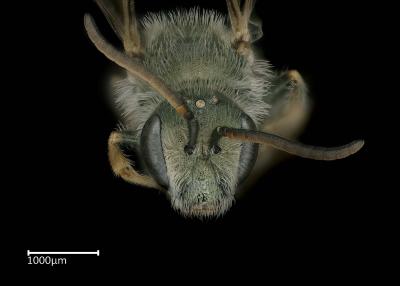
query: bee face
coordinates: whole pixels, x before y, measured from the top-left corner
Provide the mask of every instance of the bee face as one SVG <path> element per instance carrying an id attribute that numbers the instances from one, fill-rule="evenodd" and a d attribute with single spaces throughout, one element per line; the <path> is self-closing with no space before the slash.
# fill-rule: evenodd
<path id="1" fill-rule="evenodd" d="M 232 204 L 238 184 L 243 181 L 251 169 L 256 158 L 256 152 L 251 152 L 248 147 L 255 147 L 257 144 L 249 144 L 222 138 L 219 143 L 219 153 L 214 152 L 212 144 L 213 131 L 218 126 L 230 126 L 240 128 L 248 128 L 252 123 L 251 119 L 243 120 L 243 113 L 237 108 L 233 106 L 229 100 L 225 100 L 222 96 L 218 96 L 218 107 L 215 103 L 216 95 L 211 92 L 203 95 L 201 100 L 195 92 L 187 95 L 189 108 L 191 107 L 199 121 L 199 133 L 196 147 L 191 155 L 184 152 L 188 132 L 182 119 L 174 113 L 169 105 L 163 105 L 149 120 L 143 128 L 141 139 L 142 154 L 149 171 L 153 177 L 157 179 L 158 183 L 168 189 L 168 193 L 173 207 L 185 216 L 206 217 L 220 216 L 226 212 Z M 218 108 L 218 113 L 214 109 Z"/>

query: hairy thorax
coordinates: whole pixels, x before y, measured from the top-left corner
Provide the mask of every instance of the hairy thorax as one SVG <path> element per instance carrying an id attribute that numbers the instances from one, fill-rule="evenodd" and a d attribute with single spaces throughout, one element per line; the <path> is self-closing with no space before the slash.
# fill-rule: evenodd
<path id="1" fill-rule="evenodd" d="M 185 12 L 177 12 L 180 17 L 172 17 L 165 14 L 151 14 L 143 21 L 146 44 L 143 65 L 149 70 L 161 78 L 176 93 L 184 99 L 199 124 L 199 133 L 195 150 L 191 156 L 183 152 L 188 139 L 187 125 L 183 118 L 179 117 L 173 108 L 156 93 L 130 75 L 117 85 L 117 101 L 125 116 L 126 128 L 136 131 L 139 137 L 143 126 L 151 115 L 157 113 L 162 123 L 161 135 L 165 160 L 169 181 L 168 193 L 175 208 L 185 215 L 212 216 L 223 214 L 229 208 L 233 201 L 238 182 L 237 177 L 241 147 L 240 142 L 224 139 L 220 141 L 221 153 L 212 154 L 210 143 L 213 131 L 219 126 L 241 127 L 241 114 L 246 113 L 256 125 L 268 115 L 268 105 L 265 100 L 269 87 L 269 65 L 264 61 L 251 61 L 241 56 L 233 50 L 229 31 L 224 22 L 225 18 L 211 11 L 190 10 Z"/>

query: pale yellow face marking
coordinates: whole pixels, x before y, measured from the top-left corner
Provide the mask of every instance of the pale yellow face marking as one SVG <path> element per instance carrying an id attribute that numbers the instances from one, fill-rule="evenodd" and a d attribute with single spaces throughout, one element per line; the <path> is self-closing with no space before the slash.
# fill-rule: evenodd
<path id="1" fill-rule="evenodd" d="M 196 103 L 196 107 L 199 108 L 204 108 L 206 103 L 205 102 L 204 100 L 197 100 Z"/>

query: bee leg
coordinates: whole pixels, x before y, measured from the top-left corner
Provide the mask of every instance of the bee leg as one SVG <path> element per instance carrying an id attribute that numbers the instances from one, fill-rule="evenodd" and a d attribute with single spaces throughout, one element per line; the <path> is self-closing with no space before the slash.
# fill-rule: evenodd
<path id="1" fill-rule="evenodd" d="M 122 41 L 124 48 L 125 52 L 129 55 L 133 57 L 141 57 L 143 54 L 143 48 L 139 28 L 139 24 L 137 20 L 135 9 L 134 0 L 96 0 L 96 2 L 111 25 L 117 35 Z"/>
<path id="2" fill-rule="evenodd" d="M 277 74 L 272 83 L 272 90 L 270 95 L 267 99 L 267 101 L 271 106 L 269 117 L 265 120 L 260 129 L 262 131 L 268 132 L 289 138 L 297 136 L 308 117 L 311 107 L 310 100 L 308 96 L 308 92 L 307 87 L 300 73 L 295 70 L 290 70 Z"/>
<path id="3" fill-rule="evenodd" d="M 164 190 L 156 182 L 152 177 L 140 174 L 132 167 L 130 160 L 125 157 L 118 144 L 124 143 L 124 137 L 122 133 L 114 131 L 110 135 L 108 141 L 108 153 L 109 159 L 112 169 L 116 176 L 120 177 L 129 183 L 160 190 Z"/>
<path id="4" fill-rule="evenodd" d="M 311 109 L 311 103 L 307 93 L 307 87 L 301 75 L 295 70 L 278 73 L 273 81 L 273 85 L 271 93 L 267 98 L 267 102 L 271 104 L 270 115 L 258 128 L 259 131 L 275 134 L 290 139 L 295 139 L 299 136 L 308 120 Z M 285 155 L 266 145 L 260 143 L 257 161 L 249 178 L 244 186 L 244 190 L 248 188 L 271 167 L 283 159 Z"/>
<path id="5" fill-rule="evenodd" d="M 251 42 L 258 39 L 253 39 L 249 27 L 251 14 L 254 7 L 254 0 L 245 0 L 242 9 L 240 4 L 241 0 L 226 0 L 233 34 L 232 46 L 240 55 L 247 56 L 251 53 L 251 48 L 250 46 Z"/>

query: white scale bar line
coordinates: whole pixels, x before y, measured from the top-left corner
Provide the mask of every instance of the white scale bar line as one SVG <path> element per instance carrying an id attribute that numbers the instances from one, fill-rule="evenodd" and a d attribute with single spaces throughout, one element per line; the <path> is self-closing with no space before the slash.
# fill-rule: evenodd
<path id="1" fill-rule="evenodd" d="M 73 254 L 71 255 L 80 254 L 95 255 L 99 256 L 100 254 L 100 250 L 98 250 L 95 252 L 36 252 L 28 250 L 27 253 L 28 256 L 32 255 L 45 254 L 54 255 L 59 254 L 63 254 L 68 255 Z"/>

